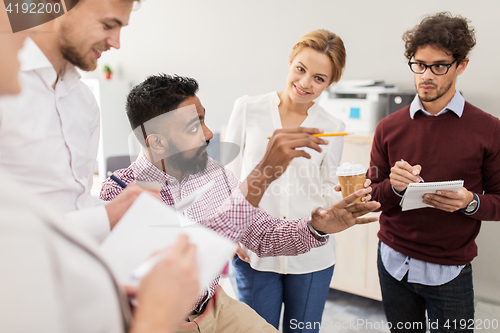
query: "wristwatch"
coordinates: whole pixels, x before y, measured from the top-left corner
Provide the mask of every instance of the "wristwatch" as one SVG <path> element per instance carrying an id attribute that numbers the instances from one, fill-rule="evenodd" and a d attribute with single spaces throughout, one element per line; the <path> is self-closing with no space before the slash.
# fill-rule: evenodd
<path id="1" fill-rule="evenodd" d="M 307 224 L 308 228 L 311 233 L 313 237 L 319 241 L 324 241 L 326 240 L 325 236 L 327 235 L 323 233 L 316 230 L 312 225 L 311 220 L 308 220 Z"/>
<path id="2" fill-rule="evenodd" d="M 472 213 L 477 209 L 478 205 L 478 196 L 474 193 L 472 191 L 473 195 L 473 200 L 462 210 L 466 213 Z"/>

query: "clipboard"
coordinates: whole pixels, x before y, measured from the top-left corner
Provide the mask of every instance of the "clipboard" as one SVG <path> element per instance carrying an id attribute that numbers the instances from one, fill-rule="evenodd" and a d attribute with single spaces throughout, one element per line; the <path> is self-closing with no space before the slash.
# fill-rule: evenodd
<path id="1" fill-rule="evenodd" d="M 435 193 L 440 190 L 443 190 L 457 192 L 463 187 L 464 180 L 456 180 L 454 181 L 431 182 L 417 183 L 410 183 L 407 188 L 403 197 L 400 203 L 401 208 L 402 206 L 402 211 L 404 211 L 422 208 L 435 208 L 432 206 L 424 203 L 422 198 L 424 194 L 429 193 Z"/>

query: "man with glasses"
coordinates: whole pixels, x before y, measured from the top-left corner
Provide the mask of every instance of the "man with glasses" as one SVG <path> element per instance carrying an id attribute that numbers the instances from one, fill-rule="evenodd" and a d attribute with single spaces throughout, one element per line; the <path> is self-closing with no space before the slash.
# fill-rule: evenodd
<path id="1" fill-rule="evenodd" d="M 463 17 L 440 13 L 426 18 L 403 36 L 409 66 L 414 75 L 417 96 L 410 105 L 382 120 L 376 129 L 371 155 L 371 167 L 368 176 L 372 181 L 373 199 L 381 203 L 378 266 L 385 312 L 392 332 L 426 332 L 426 312 L 430 331 L 473 332 L 474 321 L 473 288 L 471 261 L 478 254 L 475 239 L 480 230 L 481 220 L 500 220 L 500 121 L 467 102 L 455 88 L 457 77 L 465 71 L 469 61 L 468 54 L 475 44 L 474 30 Z M 423 201 L 430 207 L 402 212 L 399 204 L 408 184 L 421 182 L 424 178 L 426 182 L 464 180 L 464 187 L 457 192 L 440 191 L 423 195 Z"/>

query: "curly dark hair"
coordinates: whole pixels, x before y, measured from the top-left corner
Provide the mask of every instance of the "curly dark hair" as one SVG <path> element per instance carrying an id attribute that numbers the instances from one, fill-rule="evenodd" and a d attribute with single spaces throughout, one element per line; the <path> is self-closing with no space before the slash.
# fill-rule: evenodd
<path id="1" fill-rule="evenodd" d="M 454 17 L 448 12 L 442 12 L 434 15 L 425 17 L 420 24 L 404 33 L 403 40 L 405 43 L 405 57 L 410 61 L 419 48 L 429 45 L 437 48 L 454 57 L 457 61 L 457 66 L 467 57 L 470 51 L 475 46 L 476 41 L 474 28 L 469 26 L 469 21 L 461 16 Z"/>
<path id="2" fill-rule="evenodd" d="M 126 108 L 126 112 L 131 126 L 134 130 L 148 121 L 170 111 L 177 109 L 180 104 L 190 97 L 195 96 L 199 87 L 196 79 L 174 75 L 169 75 L 161 73 L 161 74 L 150 76 L 144 81 L 133 88 L 127 97 Z"/>

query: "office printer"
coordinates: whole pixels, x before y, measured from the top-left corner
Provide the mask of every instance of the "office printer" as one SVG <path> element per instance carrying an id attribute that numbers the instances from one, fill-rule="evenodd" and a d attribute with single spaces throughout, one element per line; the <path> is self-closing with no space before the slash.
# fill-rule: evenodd
<path id="1" fill-rule="evenodd" d="M 386 115 L 387 99 L 382 96 L 386 94 L 399 91 L 395 86 L 385 84 L 384 81 L 364 80 L 342 80 L 336 85 L 324 91 L 317 101 L 324 109 L 335 117 L 343 121 L 346 126 L 346 132 L 352 133 L 358 135 L 372 135 L 378 122 Z"/>

